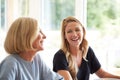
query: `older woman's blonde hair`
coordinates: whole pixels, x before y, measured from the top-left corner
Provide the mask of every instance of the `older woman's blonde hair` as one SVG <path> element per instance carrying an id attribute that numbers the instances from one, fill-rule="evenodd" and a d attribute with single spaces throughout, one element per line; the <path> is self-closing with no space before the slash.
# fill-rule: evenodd
<path id="1" fill-rule="evenodd" d="M 7 34 L 6 37 L 4 45 L 4 47 L 7 53 L 8 52 L 10 54 L 18 53 L 20 52 L 27 51 L 35 48 L 32 47 L 33 40 L 34 41 L 37 36 L 38 31 L 39 32 L 37 20 L 36 20 L 32 18 L 26 17 L 21 17 L 17 19 L 12 23 L 12 24 L 9 29 Z"/>
<path id="2" fill-rule="evenodd" d="M 66 56 L 67 60 L 69 64 L 69 67 L 68 65 L 70 73 L 73 79 L 73 80 L 77 80 L 76 76 L 77 78 L 77 73 L 78 69 L 77 65 L 72 57 L 72 55 L 70 53 L 69 44 L 67 40 L 65 38 L 65 29 L 68 23 L 73 22 L 79 23 L 81 26 L 83 30 L 83 40 L 79 47 L 80 50 L 82 50 L 83 58 L 84 59 L 86 60 L 86 57 L 88 49 L 88 42 L 85 37 L 86 36 L 86 32 L 85 29 L 78 19 L 77 19 L 74 17 L 70 16 L 66 18 L 62 21 L 61 29 L 61 33 L 62 43 L 61 48 L 64 52 Z"/>

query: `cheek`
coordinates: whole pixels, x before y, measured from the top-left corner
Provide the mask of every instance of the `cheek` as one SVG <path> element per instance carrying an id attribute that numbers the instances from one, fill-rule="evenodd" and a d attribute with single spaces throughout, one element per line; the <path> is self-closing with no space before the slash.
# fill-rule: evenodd
<path id="1" fill-rule="evenodd" d="M 65 35 L 65 38 L 68 42 L 69 40 L 71 35 L 70 34 L 66 34 L 68 35 Z"/>
<path id="2" fill-rule="evenodd" d="M 37 48 L 38 44 L 39 46 L 39 40 L 41 39 L 36 38 L 38 39 L 35 39 L 34 43 L 33 41 L 33 48 Z"/>
<path id="3" fill-rule="evenodd" d="M 36 40 L 35 40 L 32 45 L 34 49 L 35 47 L 36 49 Z"/>

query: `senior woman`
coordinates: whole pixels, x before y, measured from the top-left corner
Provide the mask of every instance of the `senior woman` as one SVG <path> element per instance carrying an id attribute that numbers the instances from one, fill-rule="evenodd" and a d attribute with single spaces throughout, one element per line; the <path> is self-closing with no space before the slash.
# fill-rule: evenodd
<path id="1" fill-rule="evenodd" d="M 10 54 L 10 55 L 5 58 L 0 65 L 0 80 L 63 80 L 63 77 L 58 74 L 54 72 L 48 67 L 46 65 L 41 58 L 37 53 L 38 51 L 42 51 L 44 49 L 43 44 L 44 40 L 46 37 L 42 31 L 38 26 L 37 20 L 29 17 L 20 17 L 14 21 L 10 27 L 9 31 L 8 32 L 5 40 L 4 47 L 7 53 Z"/>

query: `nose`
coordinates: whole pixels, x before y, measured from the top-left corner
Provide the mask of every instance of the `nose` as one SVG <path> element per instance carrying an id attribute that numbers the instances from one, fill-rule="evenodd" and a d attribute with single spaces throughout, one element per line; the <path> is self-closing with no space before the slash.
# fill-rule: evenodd
<path id="1" fill-rule="evenodd" d="M 45 39 L 46 39 L 46 35 L 42 33 L 42 38 Z"/>
<path id="2" fill-rule="evenodd" d="M 77 32 L 75 31 L 73 31 L 73 36 L 77 36 Z"/>
<path id="3" fill-rule="evenodd" d="M 41 37 L 42 39 L 46 39 L 46 35 L 40 30 Z"/>

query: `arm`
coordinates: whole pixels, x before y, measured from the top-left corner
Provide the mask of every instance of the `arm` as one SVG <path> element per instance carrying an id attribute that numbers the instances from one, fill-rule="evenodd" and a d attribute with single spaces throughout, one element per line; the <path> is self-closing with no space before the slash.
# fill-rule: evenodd
<path id="1" fill-rule="evenodd" d="M 66 80 L 72 80 L 72 78 L 69 72 L 70 71 L 64 70 L 59 70 L 58 73 L 65 78 L 63 79 Z"/>
<path id="2" fill-rule="evenodd" d="M 105 71 L 104 71 L 101 67 L 96 73 L 97 76 L 101 78 L 115 78 L 120 79 L 120 76 L 117 76 L 109 73 Z"/>
<path id="3" fill-rule="evenodd" d="M 55 72 L 50 69 L 42 59 L 39 55 L 38 58 L 39 56 L 39 62 L 38 62 L 40 70 L 40 78 L 41 76 L 40 80 L 64 80 L 62 76 Z"/>
<path id="4" fill-rule="evenodd" d="M 67 60 L 63 51 L 61 50 L 60 50 L 54 55 L 53 62 L 53 71 L 57 72 L 58 73 L 62 76 L 63 76 L 65 80 L 72 80 L 72 77 L 69 71 L 68 64 Z"/>
<path id="5" fill-rule="evenodd" d="M 46 66 L 46 70 L 43 70 L 42 74 L 43 72 L 43 79 L 41 80 L 65 80 L 64 77 L 57 73 L 52 71 L 53 70 L 48 69 L 50 68 Z"/>
<path id="6" fill-rule="evenodd" d="M 94 73 L 94 71 L 96 75 L 101 78 L 116 78 L 120 79 L 120 76 L 117 76 L 109 73 L 105 71 L 101 68 L 101 65 L 98 60 L 94 52 L 91 47 L 90 47 L 88 51 L 88 59 L 90 63 L 89 64 L 91 71 L 91 73 Z"/>

